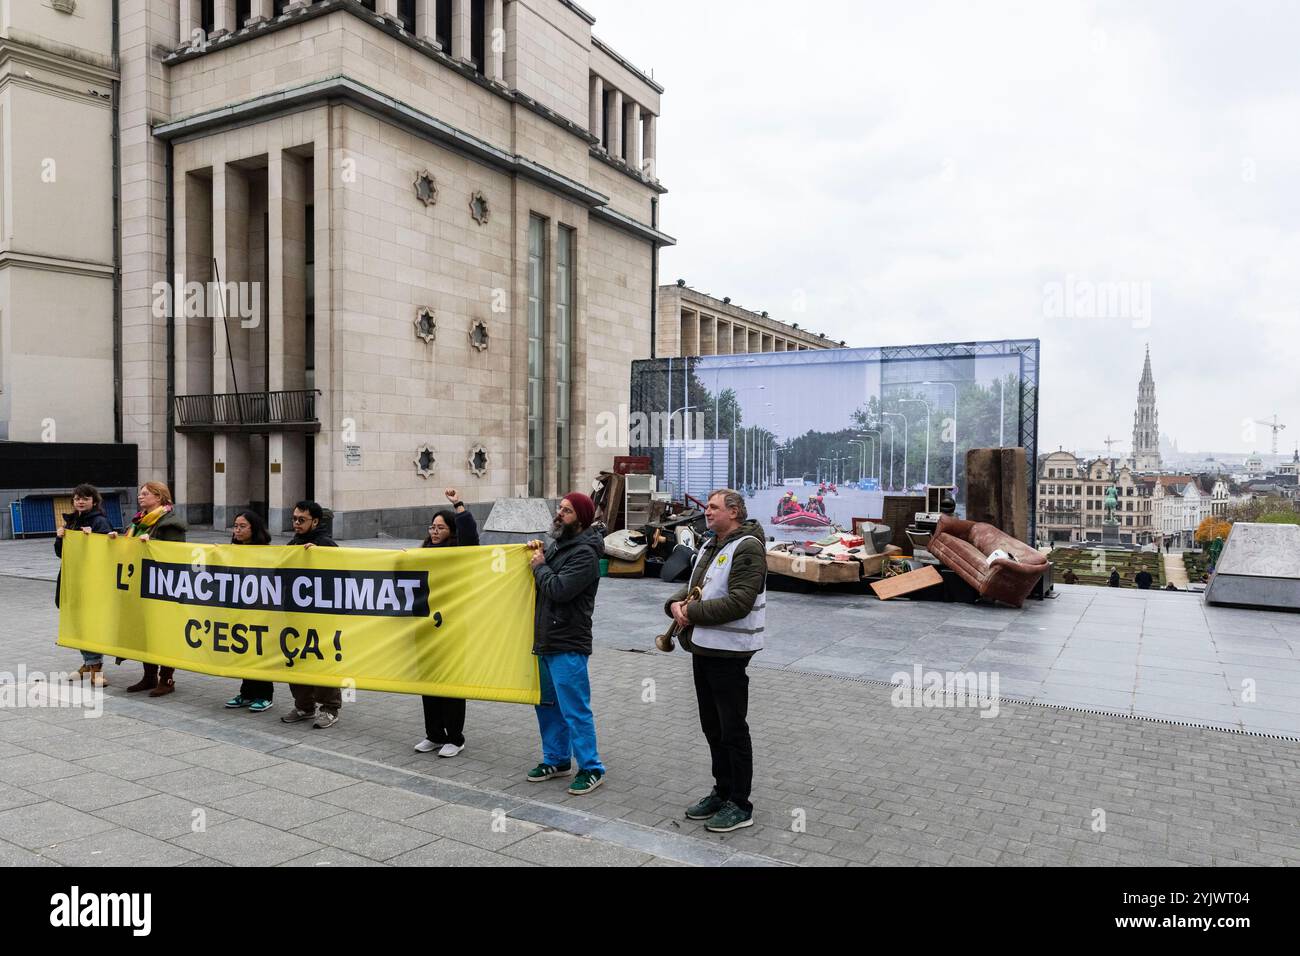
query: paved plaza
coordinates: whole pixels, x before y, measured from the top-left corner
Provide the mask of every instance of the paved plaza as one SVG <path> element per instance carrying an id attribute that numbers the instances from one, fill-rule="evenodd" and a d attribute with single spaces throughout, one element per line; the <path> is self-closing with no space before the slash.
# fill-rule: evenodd
<path id="1" fill-rule="evenodd" d="M 756 827 L 719 837 L 682 818 L 682 809 L 709 789 L 708 763 L 686 655 L 645 652 L 665 623 L 660 607 L 670 588 L 657 581 L 602 581 L 591 673 L 606 784 L 588 797 L 570 797 L 561 782 L 527 785 L 521 775 L 539 759 L 532 708 L 470 701 L 465 753 L 449 761 L 411 752 L 423 734 L 419 702 L 409 697 L 360 692 L 331 731 L 280 723 L 290 695 L 279 685 L 275 709 L 261 716 L 223 710 L 234 681 L 181 672 L 174 695 L 154 700 L 124 694 L 140 665 L 109 666 L 103 717 L 68 708 L 0 708 L 0 863 L 99 865 L 809 865 L 1300 864 L 1300 616 L 1205 607 L 1198 595 L 1070 587 L 1023 609 L 878 601 L 864 597 L 772 593 L 769 603 L 769 646 L 751 668 L 751 725 L 754 733 Z M 48 540 L 0 544 L 0 670 L 14 677 L 76 668 L 77 654 L 55 646 L 54 559 Z M 894 707 L 888 679 L 919 664 L 926 671 L 982 671 L 999 679 L 997 707 Z M 352 543 L 400 548 L 404 541 Z"/>

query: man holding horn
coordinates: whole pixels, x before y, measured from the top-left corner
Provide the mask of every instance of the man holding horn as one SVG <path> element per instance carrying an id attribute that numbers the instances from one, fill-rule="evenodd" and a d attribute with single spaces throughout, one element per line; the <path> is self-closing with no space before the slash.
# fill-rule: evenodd
<path id="1" fill-rule="evenodd" d="M 766 548 L 764 531 L 759 522 L 748 518 L 744 497 L 735 490 L 723 489 L 710 494 L 704 513 L 711 534 L 702 546 L 688 584 L 665 602 L 665 612 L 679 624 L 681 645 L 691 653 L 701 725 L 710 748 L 715 788 L 685 812 L 688 819 L 706 821 L 708 831 L 726 833 L 753 825 L 753 809 L 750 797 L 753 772 L 751 739 L 747 722 L 748 692 L 747 664 L 763 646 L 766 598 Z M 688 602 L 686 597 L 698 586 L 701 599 Z"/>

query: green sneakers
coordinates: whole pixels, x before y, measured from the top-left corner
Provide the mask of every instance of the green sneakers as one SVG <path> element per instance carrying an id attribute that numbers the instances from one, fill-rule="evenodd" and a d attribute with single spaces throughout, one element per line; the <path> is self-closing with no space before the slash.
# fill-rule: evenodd
<path id="1" fill-rule="evenodd" d="M 693 820 L 710 820 L 727 802 L 717 795 L 715 790 L 685 811 L 686 818 Z"/>
<path id="2" fill-rule="evenodd" d="M 711 832 L 723 833 L 730 832 L 753 825 L 753 817 L 752 812 L 746 812 L 730 801 L 726 801 L 722 806 L 706 823 L 706 829 Z"/>
<path id="3" fill-rule="evenodd" d="M 565 764 L 561 767 L 542 763 L 528 772 L 525 779 L 529 782 L 541 782 L 559 776 L 566 776 L 572 773 L 572 764 Z"/>
<path id="4" fill-rule="evenodd" d="M 569 787 L 567 793 L 575 795 L 586 795 L 601 785 L 605 776 L 603 772 L 594 770 L 582 770 L 577 775 L 572 786 Z"/>
<path id="5" fill-rule="evenodd" d="M 250 705 L 251 701 L 241 696 L 236 696 L 225 703 L 225 708 L 230 709 L 239 709 Z"/>

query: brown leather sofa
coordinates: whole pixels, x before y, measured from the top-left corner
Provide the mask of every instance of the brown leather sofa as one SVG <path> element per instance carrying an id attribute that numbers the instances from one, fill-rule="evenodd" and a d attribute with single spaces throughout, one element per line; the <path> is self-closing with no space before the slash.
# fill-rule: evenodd
<path id="1" fill-rule="evenodd" d="M 945 515 L 941 519 L 928 547 L 929 552 L 978 591 L 981 598 L 1020 608 L 1050 564 L 1042 553 L 1005 533 L 990 524 L 968 521 Z M 1013 556 L 1015 560 L 1000 558 L 988 565 L 987 556 L 1000 548 Z"/>

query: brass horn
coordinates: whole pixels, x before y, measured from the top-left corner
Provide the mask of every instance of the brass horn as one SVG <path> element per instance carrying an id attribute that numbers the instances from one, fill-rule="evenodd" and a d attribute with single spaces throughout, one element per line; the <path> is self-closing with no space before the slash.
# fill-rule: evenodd
<path id="1" fill-rule="evenodd" d="M 681 629 L 675 619 L 666 633 L 656 637 L 655 642 L 657 649 L 663 652 L 671 652 L 675 649 L 674 638 L 678 637 Z M 688 594 L 685 601 L 686 605 L 703 599 L 700 587 L 694 587 Z"/>

